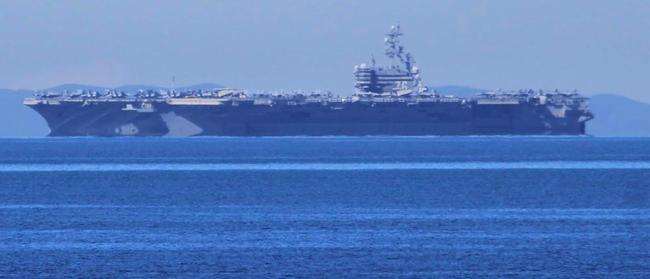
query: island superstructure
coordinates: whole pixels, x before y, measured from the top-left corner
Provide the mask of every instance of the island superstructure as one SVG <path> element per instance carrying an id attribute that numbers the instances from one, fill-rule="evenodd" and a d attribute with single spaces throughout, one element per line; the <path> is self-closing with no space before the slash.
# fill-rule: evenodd
<path id="1" fill-rule="evenodd" d="M 385 40 L 388 65 L 382 66 L 376 65 L 374 56 L 369 63 L 354 66 L 355 92 L 348 96 L 322 92 L 263 93 L 251 94 L 244 90 L 223 88 L 208 90 L 179 91 L 175 90 L 142 90 L 134 94 L 109 90 L 104 92 L 88 91 L 62 92 L 39 92 L 32 98 L 25 99 L 24 104 L 34 109 L 45 119 L 50 129 L 50 136 L 298 136 L 348 135 L 352 136 L 377 135 L 584 135 L 586 124 L 593 116 L 588 108 L 587 98 L 574 92 L 547 91 L 526 89 L 510 92 L 485 92 L 472 97 L 458 97 L 429 91 L 423 82 L 413 56 L 405 51 L 399 40 L 403 34 L 398 26 L 392 26 Z"/>

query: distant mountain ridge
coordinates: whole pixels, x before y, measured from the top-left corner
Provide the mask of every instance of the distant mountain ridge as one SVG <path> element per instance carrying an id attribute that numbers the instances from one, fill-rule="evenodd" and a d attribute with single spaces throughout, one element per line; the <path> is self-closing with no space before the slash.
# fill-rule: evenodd
<path id="1" fill-rule="evenodd" d="M 37 113 L 21 103 L 26 98 L 32 96 L 34 92 L 29 90 L 18 90 L 0 89 L 0 137 L 41 137 L 46 136 L 49 130 L 43 118 Z"/>
<path id="2" fill-rule="evenodd" d="M 430 92 L 435 92 L 439 94 L 446 95 L 453 95 L 461 97 L 470 97 L 488 90 L 469 87 L 464 86 L 448 85 L 443 86 L 437 86 L 429 87 Z"/>
<path id="3" fill-rule="evenodd" d="M 43 91 L 51 91 L 56 92 L 73 91 L 82 90 L 97 91 L 114 90 L 126 92 L 130 93 L 134 93 L 140 90 L 169 90 L 171 87 L 166 87 L 151 85 L 124 85 L 112 88 L 108 87 L 104 87 L 91 85 L 79 84 L 65 84 L 49 88 L 43 89 Z M 219 84 L 213 83 L 203 83 L 187 86 L 176 87 L 175 89 L 180 91 L 191 90 L 204 90 L 220 88 L 224 88 L 224 86 Z"/>
<path id="4" fill-rule="evenodd" d="M 42 91 L 46 91 L 59 92 L 83 90 L 96 91 L 114 90 L 132 93 L 136 92 L 139 90 L 169 90 L 171 87 L 167 87 L 152 85 L 144 85 L 132 84 L 115 87 L 105 87 L 92 85 L 78 84 L 64 84 L 48 88 L 42 89 Z M 467 97 L 483 92 L 487 91 L 487 90 L 476 88 L 463 86 L 449 85 L 443 86 L 434 86 L 429 88 L 431 92 L 434 92 L 445 95 L 453 95 Z M 176 87 L 175 90 L 206 90 L 220 88 L 225 88 L 225 86 L 215 83 L 201 83 L 195 85 Z"/>
<path id="5" fill-rule="evenodd" d="M 650 104 L 637 101 L 623 96 L 611 94 L 600 94 L 592 96 L 589 102 L 589 106 L 595 117 L 593 120 L 588 122 L 587 127 L 587 133 L 596 136 L 644 137 L 650 137 Z"/>
<path id="6" fill-rule="evenodd" d="M 650 104 L 633 100 L 623 96 L 612 94 L 600 94 L 592 96 L 589 103 L 595 118 L 587 123 L 587 133 L 596 136 L 617 136 L 650 137 Z M 0 89 L 0 137 L 41 137 L 47 135 L 48 129 L 45 122 L 38 114 L 22 104 L 23 99 L 32 96 L 35 91 L 25 90 Z M 470 96 L 487 90 L 461 86 L 433 86 L 430 90 L 446 95 Z M 66 84 L 46 89 L 46 91 L 62 91 L 89 90 L 102 91 L 108 89 L 105 87 L 75 84 Z M 124 85 L 113 89 L 128 92 L 151 89 L 169 89 L 165 87 L 142 85 Z M 215 83 L 204 83 L 195 85 L 178 87 L 177 90 L 190 90 L 223 88 L 223 86 Z"/>

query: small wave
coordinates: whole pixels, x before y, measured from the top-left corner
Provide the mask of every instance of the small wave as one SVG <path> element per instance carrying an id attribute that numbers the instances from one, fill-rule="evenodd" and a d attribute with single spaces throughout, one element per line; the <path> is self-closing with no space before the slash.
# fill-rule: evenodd
<path id="1" fill-rule="evenodd" d="M 513 169 L 650 169 L 650 161 L 528 161 L 506 162 L 487 162 L 391 162 L 369 163 L 316 163 L 312 162 L 304 163 L 109 163 L 49 164 L 0 164 L 0 172 L 59 172 L 72 171 L 76 172 L 91 171 L 352 171 L 375 170 L 490 170 Z"/>

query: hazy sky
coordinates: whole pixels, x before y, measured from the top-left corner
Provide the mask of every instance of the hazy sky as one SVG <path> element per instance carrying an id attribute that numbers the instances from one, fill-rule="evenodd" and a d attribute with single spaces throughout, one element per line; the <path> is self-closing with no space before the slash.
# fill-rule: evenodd
<path id="1" fill-rule="evenodd" d="M 179 85 L 209 82 L 250 89 L 328 89 L 344 94 L 352 93 L 354 65 L 367 61 L 371 53 L 383 58 L 383 37 L 391 24 L 400 23 L 406 35 L 403 41 L 418 63 L 427 85 L 462 85 L 492 89 L 545 88 L 578 89 L 586 94 L 607 92 L 621 94 L 650 102 L 650 1 L 595 0 L 575 1 L 521 1 L 376 1 L 243 0 L 221 1 L 48 1 L 0 0 L 0 88 L 43 88 L 65 83 L 81 83 L 108 86 L 131 84 L 168 85 L 174 74 Z"/>

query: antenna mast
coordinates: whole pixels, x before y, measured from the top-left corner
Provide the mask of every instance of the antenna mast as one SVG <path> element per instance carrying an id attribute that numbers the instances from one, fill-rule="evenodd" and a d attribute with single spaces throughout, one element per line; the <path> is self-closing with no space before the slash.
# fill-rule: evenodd
<path id="1" fill-rule="evenodd" d="M 173 94 L 175 91 L 175 76 L 172 76 L 171 85 L 171 93 Z"/>
<path id="2" fill-rule="evenodd" d="M 388 32 L 385 39 L 384 39 L 386 47 L 385 53 L 391 61 L 391 68 L 400 67 L 394 64 L 396 58 L 399 58 L 400 62 L 404 62 L 403 52 L 404 50 L 399 41 L 399 37 L 404 34 L 400 31 L 400 25 L 393 25 L 390 29 L 389 34 Z"/>

